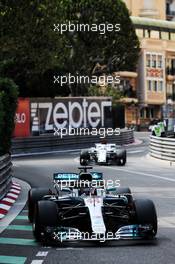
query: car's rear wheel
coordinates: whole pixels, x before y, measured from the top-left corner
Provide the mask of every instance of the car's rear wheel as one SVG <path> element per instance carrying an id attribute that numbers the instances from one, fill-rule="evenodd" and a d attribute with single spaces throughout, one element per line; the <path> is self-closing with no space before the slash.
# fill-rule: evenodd
<path id="1" fill-rule="evenodd" d="M 157 215 L 154 203 L 151 200 L 147 199 L 138 199 L 134 201 L 135 208 L 136 212 L 136 220 L 137 224 L 143 224 L 143 225 L 147 224 L 151 224 L 153 228 L 153 229 L 149 234 L 148 232 L 148 237 L 152 238 L 156 236 L 157 232 Z"/>
<path id="2" fill-rule="evenodd" d="M 89 160 L 88 159 L 80 158 L 80 165 L 83 166 L 87 166 L 89 164 Z"/>
<path id="3" fill-rule="evenodd" d="M 126 151 L 123 156 L 117 159 L 117 165 L 120 166 L 124 166 L 126 164 L 127 160 Z"/>
<path id="4" fill-rule="evenodd" d="M 121 160 L 120 158 L 120 166 L 125 166 L 127 160 L 125 155 Z"/>
<path id="5" fill-rule="evenodd" d="M 58 225 L 58 209 L 56 203 L 52 201 L 39 201 L 36 205 L 34 218 L 33 227 L 33 232 L 35 237 L 37 241 L 41 241 L 44 240 L 44 231 L 46 227 L 54 227 Z"/>
<path id="6" fill-rule="evenodd" d="M 29 190 L 28 195 L 28 218 L 30 222 L 33 222 L 34 212 L 36 203 L 40 200 L 46 195 L 48 195 L 50 191 L 48 190 L 50 189 L 44 188 L 33 188 Z"/>

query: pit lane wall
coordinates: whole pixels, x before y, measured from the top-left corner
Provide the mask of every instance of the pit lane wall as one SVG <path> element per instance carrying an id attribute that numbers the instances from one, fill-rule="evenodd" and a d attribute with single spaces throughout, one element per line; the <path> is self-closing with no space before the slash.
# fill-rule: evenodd
<path id="1" fill-rule="evenodd" d="M 150 139 L 150 146 L 149 151 L 151 156 L 158 159 L 164 160 L 166 161 L 175 162 L 175 138 L 169 138 L 161 137 L 151 136 Z"/>
<path id="2" fill-rule="evenodd" d="M 0 156 L 0 200 L 2 200 L 5 195 L 6 195 L 10 188 L 12 184 L 12 175 L 11 171 L 12 167 L 11 156 L 9 154 L 5 154 L 7 155 Z"/>

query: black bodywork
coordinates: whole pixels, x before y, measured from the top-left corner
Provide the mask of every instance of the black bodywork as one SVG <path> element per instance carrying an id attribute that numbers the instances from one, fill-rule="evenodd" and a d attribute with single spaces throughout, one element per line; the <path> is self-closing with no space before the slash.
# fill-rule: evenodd
<path id="1" fill-rule="evenodd" d="M 94 172 L 88 173 L 86 168 L 85 171 L 79 174 L 71 173 L 58 173 L 54 175 L 56 193 L 52 193 L 46 189 L 31 189 L 29 192 L 28 202 L 29 210 L 29 219 L 33 224 L 33 230 L 36 239 L 43 242 L 50 241 L 57 243 L 68 241 L 85 241 L 90 240 L 101 241 L 102 239 L 106 241 L 110 240 L 131 239 L 154 238 L 157 232 L 157 216 L 154 204 L 151 200 L 145 199 L 134 199 L 129 188 L 120 188 L 122 187 L 104 189 L 100 187 L 98 190 L 92 188 L 93 178 L 98 182 L 102 181 L 102 174 Z M 91 211 L 94 207 L 96 211 L 100 208 L 101 212 L 101 216 L 94 216 L 95 220 L 104 222 L 105 232 L 96 232 L 95 238 L 91 238 L 94 235 L 93 222 Z M 69 182 L 72 187 L 61 189 L 57 189 L 58 185 L 64 181 L 66 175 L 69 175 Z M 89 188 L 85 187 L 82 192 L 80 185 L 82 179 L 90 183 Z M 92 204 L 89 208 L 84 200 L 89 199 Z M 76 181 L 76 186 L 72 184 Z M 102 193 L 99 195 L 99 189 Z M 107 236 L 110 232 L 110 238 Z M 90 193 L 86 193 L 88 189 Z"/>

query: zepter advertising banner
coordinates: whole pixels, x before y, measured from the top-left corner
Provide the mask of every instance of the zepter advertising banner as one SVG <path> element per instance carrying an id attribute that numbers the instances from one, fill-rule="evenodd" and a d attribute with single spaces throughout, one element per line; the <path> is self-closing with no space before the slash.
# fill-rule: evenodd
<path id="1" fill-rule="evenodd" d="M 53 99 L 47 98 L 32 98 L 30 103 L 31 111 L 31 131 L 32 135 L 37 135 L 49 133 L 53 133 L 55 129 L 74 128 L 83 128 L 81 127 L 95 128 L 112 126 L 112 102 L 110 97 L 102 97 L 98 98 L 94 97 L 75 97 L 73 98 L 69 97 L 67 98 L 57 98 Z"/>

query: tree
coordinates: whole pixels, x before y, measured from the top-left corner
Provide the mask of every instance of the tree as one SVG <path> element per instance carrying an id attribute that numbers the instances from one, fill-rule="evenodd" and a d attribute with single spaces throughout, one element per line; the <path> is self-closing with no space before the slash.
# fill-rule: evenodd
<path id="1" fill-rule="evenodd" d="M 1 9 L 0 13 L 1 17 L 1 38 L 0 42 L 1 52 L 0 70 L 1 76 L 12 78 L 19 86 L 21 96 L 30 96 L 35 94 L 42 96 L 42 87 L 39 83 L 44 79 L 43 75 L 49 70 L 60 64 L 57 57 L 58 54 L 57 50 L 65 50 L 62 46 L 62 42 L 59 42 L 53 30 L 53 24 L 59 19 L 58 4 L 58 0 L 46 0 L 38 1 L 26 0 L 1 0 Z M 48 86 L 48 91 L 51 91 Z"/>
<path id="2" fill-rule="evenodd" d="M 103 28 L 103 26 L 120 24 L 120 31 L 110 30 L 111 31 L 106 30 L 105 34 L 100 34 L 101 31 L 96 32 L 91 30 L 85 32 L 73 30 L 70 32 L 66 32 L 62 35 L 58 33 L 65 45 L 70 47 L 69 57 L 62 53 L 63 60 L 72 74 L 87 75 L 91 76 L 95 65 L 99 62 L 102 66 L 106 65 L 105 69 L 102 73 L 110 73 L 124 70 L 135 71 L 140 49 L 139 46 L 139 41 L 136 35 L 134 27 L 130 18 L 128 10 L 122 0 L 100 0 L 96 1 L 92 0 L 64 0 L 60 2 L 60 6 L 59 10 L 61 10 L 63 20 L 62 23 L 68 24 L 68 23 L 76 25 L 97 25 L 98 29 Z"/>
<path id="3" fill-rule="evenodd" d="M 18 89 L 16 85 L 12 80 L 5 78 L 4 79 L 0 78 L 0 155 L 6 153 L 10 151 L 11 143 L 11 138 L 14 128 L 15 123 L 14 120 L 17 104 L 18 93 Z"/>
<path id="4" fill-rule="evenodd" d="M 37 1 L 31 0 L 2 0 L 0 13 L 2 22 L 1 25 L 1 41 L 0 39 L 1 51 L 0 72 L 1 76 L 12 78 L 19 87 L 20 91 L 20 96 L 44 96 L 67 95 L 71 92 L 72 95 L 86 94 L 89 84 L 79 85 L 77 83 L 70 85 L 66 84 L 62 87 L 59 85 L 53 85 L 53 75 L 69 74 L 91 76 L 94 68 L 97 63 L 106 66 L 103 73 L 110 73 L 120 70 L 135 70 L 139 52 L 139 43 L 127 9 L 123 1 L 119 0 L 50 0 Z M 73 30 L 62 33 L 54 31 L 54 24 L 63 24 L 67 25 L 70 23 L 77 25 L 83 24 L 92 26 L 94 23 L 99 28 L 98 32 L 92 31 L 79 31 Z M 106 30 L 105 34 L 100 34 L 108 24 L 116 25 L 120 23 L 120 32 L 114 30 L 110 32 Z"/>

